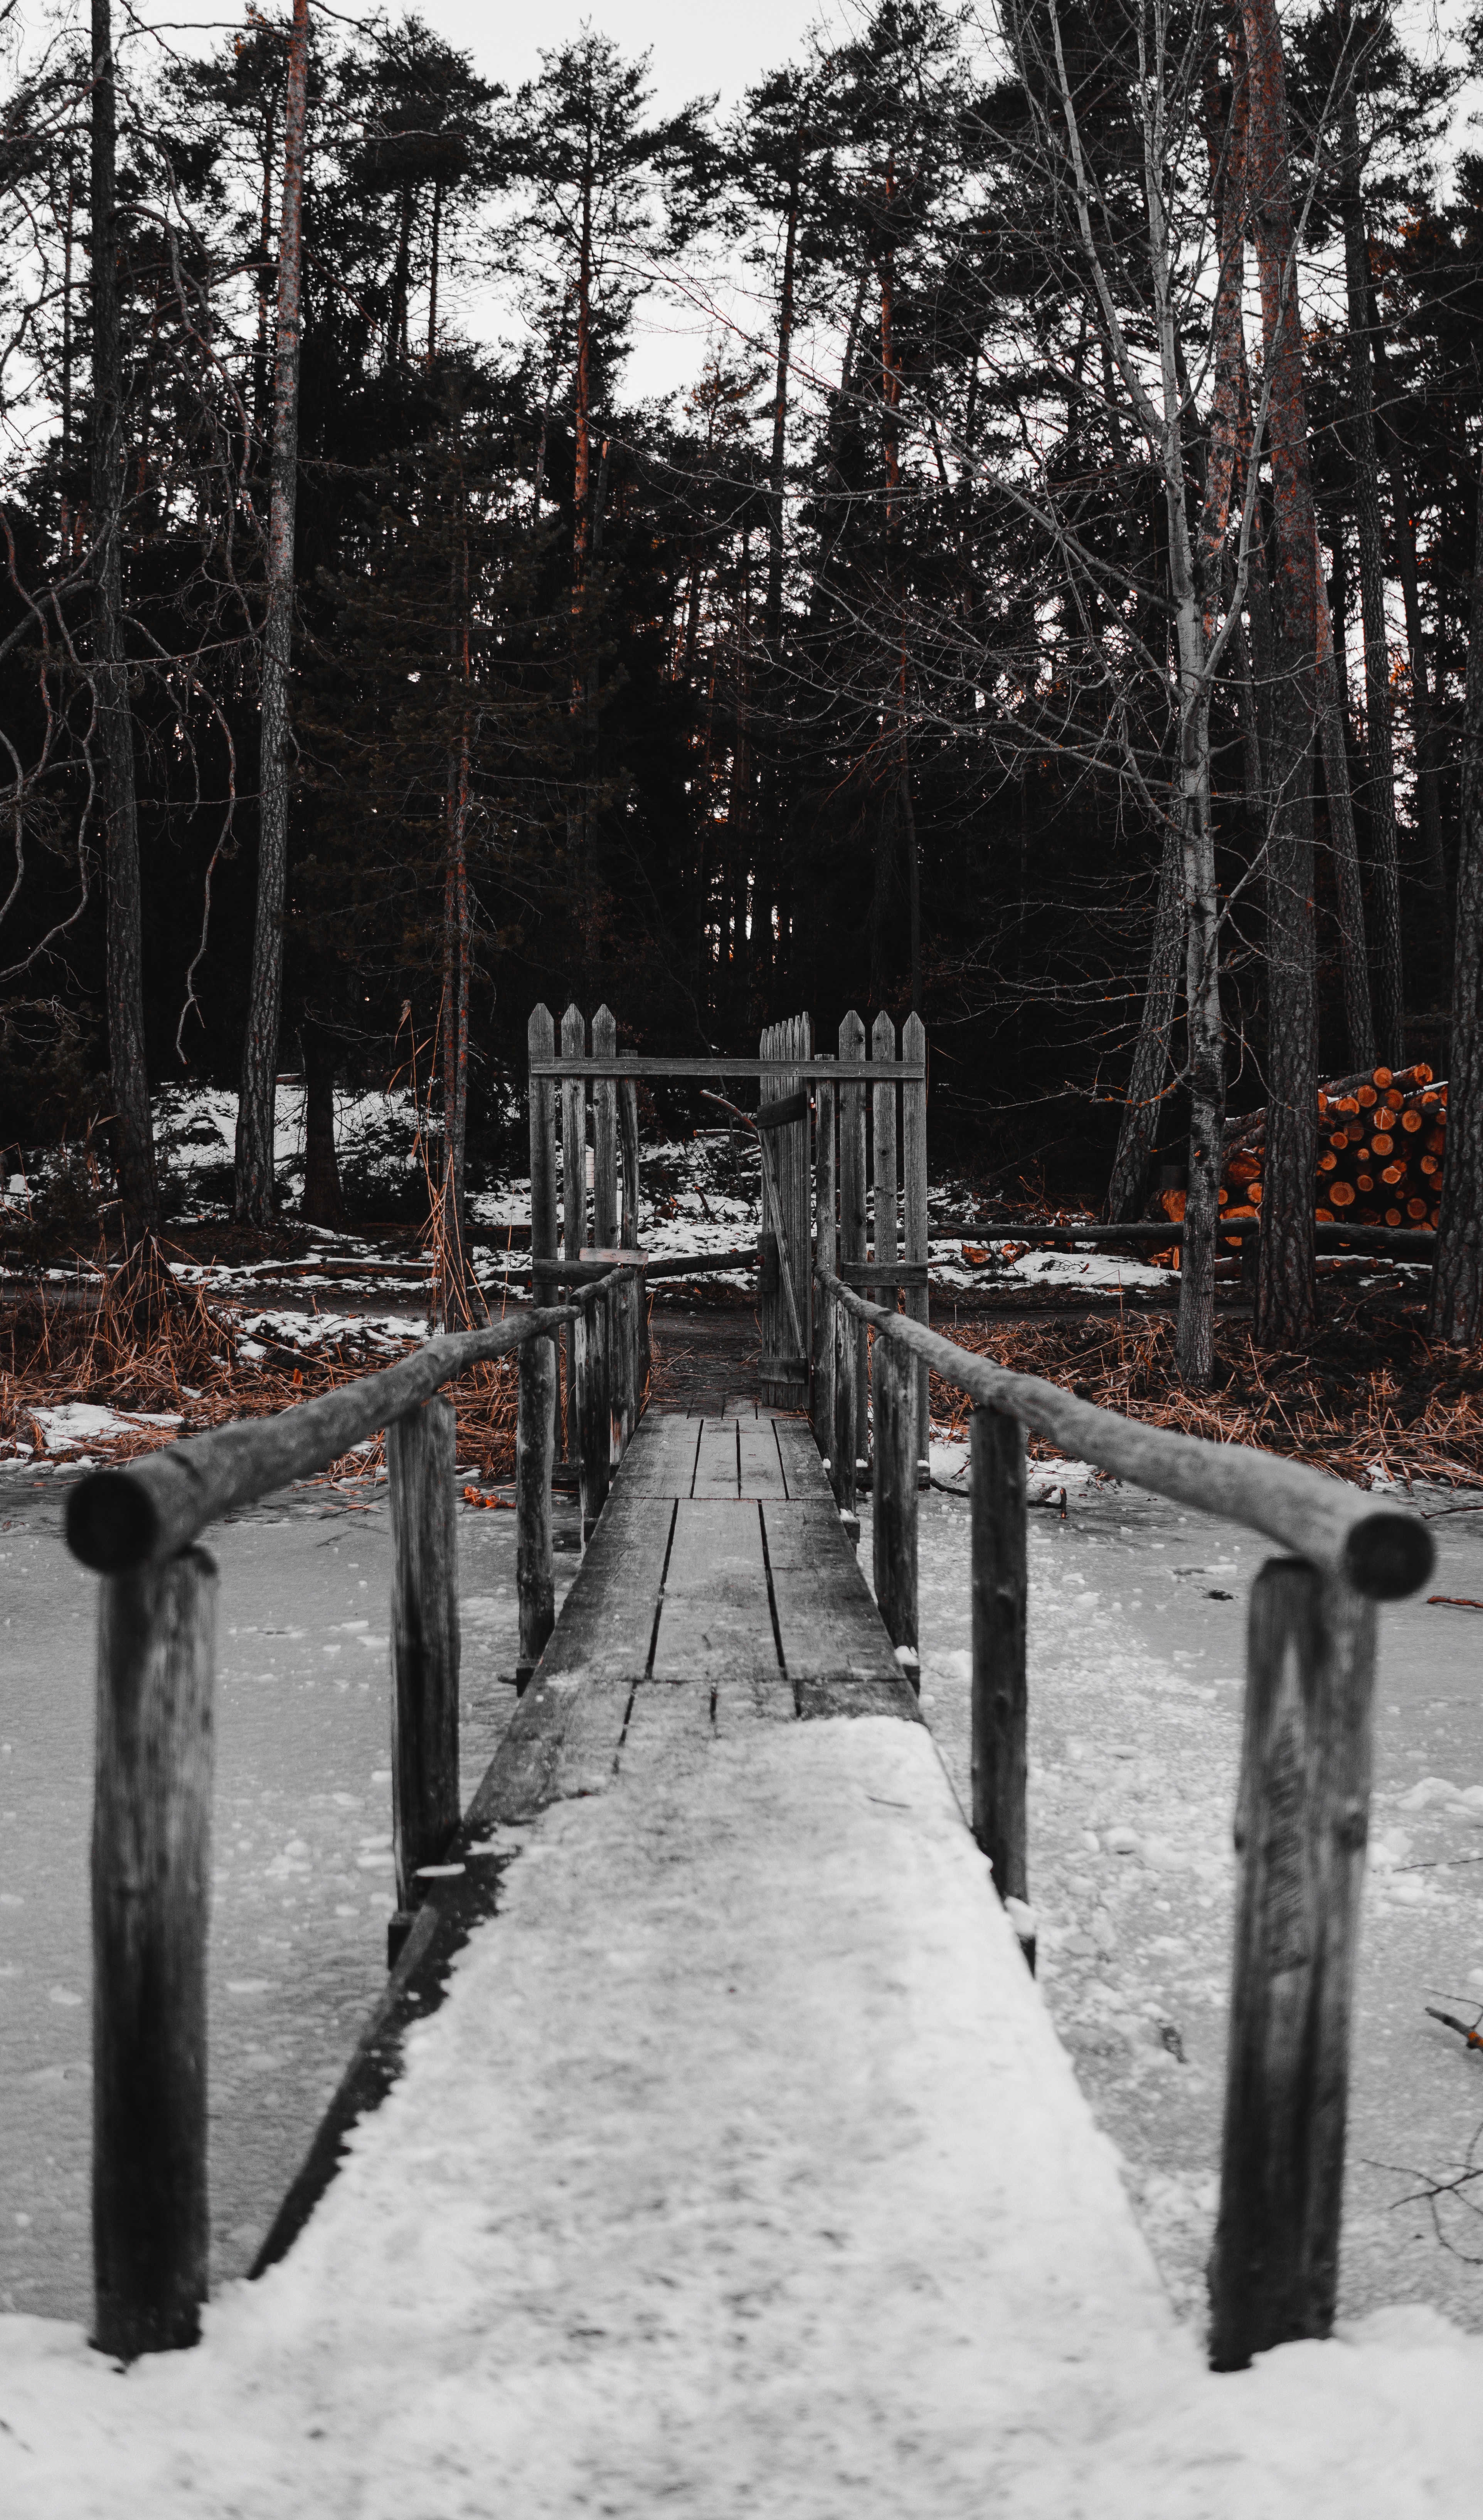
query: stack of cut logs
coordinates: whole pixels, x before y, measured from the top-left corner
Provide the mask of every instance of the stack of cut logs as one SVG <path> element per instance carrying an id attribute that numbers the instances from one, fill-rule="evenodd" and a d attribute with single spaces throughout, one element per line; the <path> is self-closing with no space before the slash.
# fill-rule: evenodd
<path id="1" fill-rule="evenodd" d="M 1320 1086 L 1316 1219 L 1321 1223 L 1421 1229 L 1437 1227 L 1445 1157 L 1448 1093 L 1447 1082 L 1435 1083 L 1429 1066 L 1418 1064 L 1397 1072 L 1382 1066 Z M 1267 1115 L 1264 1109 L 1230 1124 L 1221 1201 L 1223 1223 L 1260 1216 Z"/>

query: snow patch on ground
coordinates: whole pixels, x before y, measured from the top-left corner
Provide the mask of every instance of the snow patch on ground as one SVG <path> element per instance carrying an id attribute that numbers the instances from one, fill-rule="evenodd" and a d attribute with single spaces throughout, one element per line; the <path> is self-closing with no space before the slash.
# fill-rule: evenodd
<path id="1" fill-rule="evenodd" d="M 104 1405 L 77 1401 L 25 1413 L 40 1434 L 47 1453 L 57 1454 L 148 1428 L 174 1428 L 184 1423 L 181 1413 L 121 1412 Z"/>

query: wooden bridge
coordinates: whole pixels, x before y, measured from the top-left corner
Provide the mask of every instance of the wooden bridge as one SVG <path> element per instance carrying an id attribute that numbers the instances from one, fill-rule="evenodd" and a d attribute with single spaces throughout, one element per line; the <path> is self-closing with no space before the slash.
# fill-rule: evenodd
<path id="1" fill-rule="evenodd" d="M 1026 1844 L 1025 1429 L 1180 1503 L 1238 1518 L 1282 1546 L 1252 1591 L 1233 2030 L 1211 2332 L 1218 2368 L 1332 2320 L 1350 1995 L 1368 1795 L 1374 1605 L 1424 1581 L 1432 1546 L 1418 1517 L 1268 1455 L 1158 1433 L 958 1350 L 911 1315 L 861 1291 L 921 1282 L 884 1229 L 901 1076 L 876 1079 L 877 1197 L 874 1246 L 863 1249 L 866 1175 L 838 1067 L 788 1036 L 785 1130 L 803 1130 L 820 1201 L 811 1220 L 770 1193 L 796 1333 L 769 1388 L 797 1367 L 814 1420 L 740 1392 L 694 1416 L 642 1412 L 644 1254 L 615 1233 L 601 1131 L 594 1214 L 575 1209 L 556 1253 L 543 1063 L 567 1097 L 566 1182 L 582 1183 L 580 1090 L 625 1082 L 610 1037 L 588 1052 L 568 1017 L 562 1060 L 544 1037 L 533 1064 L 533 1266 L 568 1299 L 453 1338 L 302 1408 L 186 1441 L 72 1491 L 69 1541 L 103 1574 L 94 1874 L 97 2342 L 122 2356 L 194 2341 L 207 2285 L 203 1960 L 208 1865 L 212 1568 L 195 1539 L 227 1506 L 312 1470 L 385 1424 L 393 1525 L 393 1792 L 400 1914 L 388 1989 L 258 2260 L 314 2268 L 326 2331 L 346 2335 L 345 2285 L 397 2284 L 395 2250 L 377 2261 L 387 2182 L 464 2263 L 456 2176 L 437 2137 L 461 2074 L 548 2199 L 484 2195 L 475 2219 L 498 2233 L 475 2315 L 512 2404 L 556 2330 L 655 2341 L 641 2386 L 681 2424 L 698 2378 L 692 2335 L 664 2288 L 700 2323 L 721 2396 L 744 2394 L 754 2302 L 793 2365 L 785 2401 L 805 2432 L 823 2404 L 867 2443 L 915 2390 L 879 2349 L 899 2316 L 911 2351 L 962 2370 L 964 2337 L 977 2340 L 980 2374 L 1028 2339 L 1048 2371 L 1169 2350 L 1170 2324 L 1152 2269 L 1033 1986 Z M 474 1363 L 518 1351 L 518 1580 L 526 1685 L 502 1746 L 467 1813 L 457 1803 L 458 1647 L 453 1411 L 442 1389 Z M 973 1811 L 960 1815 L 917 1705 L 916 1508 L 928 1368 L 972 1399 Z M 560 1414 L 582 1488 L 585 1556 L 554 1619 L 550 1509 Z M 854 1550 L 857 1430 L 871 1427 L 874 1596 Z M 597 2476 L 610 2374 L 563 2401 Z M 559 1413 L 558 1338 L 569 1341 L 566 1410 Z"/>

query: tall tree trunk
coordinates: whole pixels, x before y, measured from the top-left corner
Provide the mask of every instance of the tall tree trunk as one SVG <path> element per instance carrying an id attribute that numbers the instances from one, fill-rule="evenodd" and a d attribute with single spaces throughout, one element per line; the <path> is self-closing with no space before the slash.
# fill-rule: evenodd
<path id="1" fill-rule="evenodd" d="M 786 438 L 791 339 L 794 322 L 796 238 L 801 183 L 803 129 L 800 123 L 796 137 L 787 202 L 780 309 L 769 488 L 769 541 L 765 634 L 769 658 L 776 664 L 782 622 L 785 533 L 784 498 L 786 460 Z"/>
<path id="2" fill-rule="evenodd" d="M 1158 1135 L 1164 1086 L 1171 1070 L 1170 1036 L 1185 950 L 1182 854 L 1177 831 L 1170 824 L 1164 836 L 1144 1004 L 1103 1214 L 1108 1224 L 1136 1221 L 1146 1203 L 1149 1163 Z"/>
<path id="3" fill-rule="evenodd" d="M 64 247 L 61 376 L 61 412 L 59 555 L 62 567 L 66 570 L 71 558 L 72 518 L 70 500 L 70 479 L 72 426 L 73 324 L 72 307 L 75 201 L 75 174 L 68 162 Z"/>
<path id="4" fill-rule="evenodd" d="M 259 258 L 255 284 L 257 299 L 254 380 L 253 417 L 258 440 L 266 446 L 270 425 L 269 311 L 272 293 L 269 265 L 272 231 L 272 169 L 276 116 L 271 100 L 267 106 L 263 138 L 262 182 L 259 211 Z"/>
<path id="5" fill-rule="evenodd" d="M 252 963 L 236 1140 L 236 1213 L 239 1220 L 265 1229 L 273 1218 L 275 1087 L 281 1018 L 284 906 L 290 763 L 289 687 L 294 589 L 294 544 L 301 330 L 301 247 L 307 78 L 308 0 L 294 0 L 285 106 L 285 167 L 281 207 L 273 435 L 261 681 L 259 845 Z"/>
<path id="6" fill-rule="evenodd" d="M 1390 375 L 1376 292 L 1371 279 L 1367 290 L 1367 309 L 1375 374 L 1380 389 L 1378 417 L 1392 492 L 1393 551 L 1403 596 L 1410 664 L 1410 708 L 1413 725 L 1415 779 L 1426 879 L 1439 893 L 1445 891 L 1445 869 L 1438 789 L 1435 724 L 1420 609 L 1416 527 L 1405 443 L 1390 414 L 1400 398 Z"/>
<path id="7" fill-rule="evenodd" d="M 1314 541 L 1316 648 L 1316 688 L 1340 930 L 1342 985 L 1351 1069 L 1374 1066 L 1376 1054 L 1370 988 L 1364 905 L 1348 766 L 1347 739 L 1327 594 L 1324 580 L 1320 548 Z"/>
<path id="8" fill-rule="evenodd" d="M 1267 1344 L 1294 1344 L 1311 1332 L 1315 1311 L 1314 1189 L 1317 1148 L 1317 1058 L 1313 918 L 1313 801 L 1311 780 L 1316 692 L 1316 525 L 1309 466 L 1283 53 L 1275 0 L 1242 0 L 1249 92 L 1250 206 L 1262 299 L 1274 519 L 1272 747 L 1268 759 L 1267 877 L 1269 1116 L 1257 1315 L 1259 1335 Z"/>
<path id="9" fill-rule="evenodd" d="M 302 1213 L 306 1221 L 337 1231 L 344 1225 L 343 1197 L 337 1165 L 335 1129 L 335 1101 L 336 1057 L 333 1036 L 323 1024 L 306 1014 L 301 1024 L 305 1086 L 305 1176 Z"/>
<path id="10" fill-rule="evenodd" d="M 429 288 L 427 361 L 428 368 L 432 366 L 436 355 L 440 237 L 443 188 L 441 178 L 434 180 L 429 249 Z"/>
<path id="11" fill-rule="evenodd" d="M 1450 1052 L 1447 1146 L 1439 1233 L 1430 1298 L 1429 1327 L 1433 1334 L 1456 1346 L 1475 1346 L 1483 1308 L 1483 479 L 1476 490 L 1474 559 L 1462 743 L 1453 1016 Z"/>
<path id="12" fill-rule="evenodd" d="M 127 1231 L 153 1230 L 157 1221 L 157 1193 L 144 1028 L 141 890 L 133 734 L 120 620 L 122 515 L 122 351 L 118 282 L 119 243 L 116 214 L 116 92 L 110 0 L 92 0 L 91 231 L 94 430 L 91 471 L 95 589 L 93 606 L 95 706 L 104 763 L 107 894 L 107 998 L 113 1138 L 122 1213 Z"/>
<path id="13" fill-rule="evenodd" d="M 447 810 L 442 1010 L 443 1154 L 439 1245 L 441 1320 L 445 1330 L 470 1325 L 469 1275 L 464 1239 L 469 1044 L 470 953 L 471 936 L 468 857 L 472 728 L 469 702 L 471 678 L 470 572 L 465 487 L 459 468 L 460 537 L 454 570 L 455 664 L 465 691 L 465 706 L 450 771 Z"/>
<path id="14" fill-rule="evenodd" d="M 1369 326 L 1370 273 L 1361 183 L 1361 155 L 1356 95 L 1352 77 L 1340 105 L 1341 210 L 1344 239 L 1355 502 L 1364 646 L 1368 788 L 1366 802 L 1370 825 L 1376 970 L 1377 1046 L 1383 1061 L 1397 1068 L 1404 1060 L 1404 980 L 1388 638 L 1385 616 L 1383 528 Z"/>

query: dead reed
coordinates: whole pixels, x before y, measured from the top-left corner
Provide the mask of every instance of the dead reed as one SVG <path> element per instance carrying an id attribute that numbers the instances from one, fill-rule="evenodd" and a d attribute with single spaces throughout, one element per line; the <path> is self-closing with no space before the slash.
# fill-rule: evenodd
<path id="1" fill-rule="evenodd" d="M 35 1413 L 86 1401 L 119 1413 L 180 1417 L 179 1427 L 128 1424 L 79 1444 L 58 1445 L 52 1459 L 84 1449 L 93 1457 L 118 1461 L 238 1418 L 271 1414 L 344 1384 L 395 1359 L 386 1349 L 353 1333 L 299 1351 L 255 1334 L 250 1343 L 266 1352 L 249 1356 L 241 1308 L 177 1286 L 157 1258 L 113 1272 L 101 1300 L 67 1301 L 35 1293 L 0 1310 L 0 1443 L 28 1444 L 38 1456 L 49 1450 Z M 457 1384 L 458 1462 L 490 1479 L 513 1475 L 518 1372 L 513 1356 L 473 1370 Z M 383 1456 L 380 1437 L 372 1450 L 347 1456 L 324 1474 L 329 1477 L 374 1472 Z M 409 1324 L 409 1345 L 422 1334 Z"/>
<path id="2" fill-rule="evenodd" d="M 1011 1371 L 1039 1374 L 1101 1406 L 1153 1425 L 1217 1441 L 1254 1444 L 1363 1483 L 1374 1471 L 1409 1486 L 1416 1480 L 1464 1487 L 1483 1486 L 1483 1364 L 1433 1343 L 1409 1320 L 1367 1321 L 1362 1303 L 1330 1319 L 1306 1353 L 1261 1351 L 1243 1324 L 1217 1325 L 1215 1388 L 1193 1392 L 1179 1381 L 1174 1363 L 1175 1325 L 1168 1318 L 1144 1316 L 1095 1322 L 994 1322 L 960 1319 L 951 1333 L 957 1342 Z M 969 1403 L 933 1375 L 932 1415 L 962 1432 Z M 1037 1443 L 1031 1448 L 1048 1457 L 1054 1449 Z"/>

